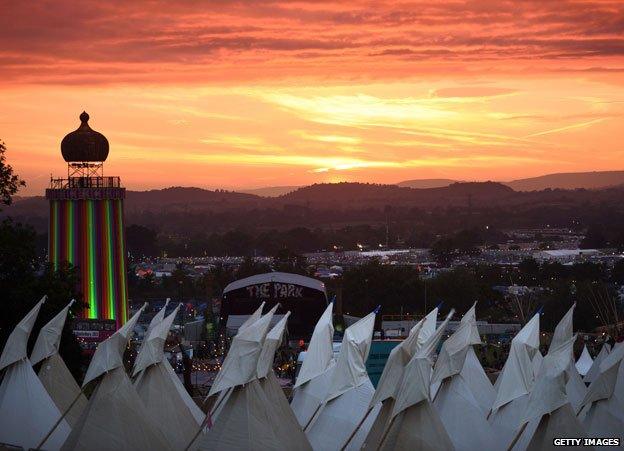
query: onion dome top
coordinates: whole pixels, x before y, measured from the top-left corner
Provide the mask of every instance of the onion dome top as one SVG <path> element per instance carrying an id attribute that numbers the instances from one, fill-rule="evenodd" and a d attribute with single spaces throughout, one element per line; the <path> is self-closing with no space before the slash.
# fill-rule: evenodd
<path id="1" fill-rule="evenodd" d="M 61 150 L 63 158 L 67 162 L 102 162 L 106 160 L 109 152 L 109 143 L 105 136 L 94 130 L 88 125 L 89 116 L 84 110 L 80 116 L 81 124 L 78 129 L 66 135 L 61 142 Z"/>

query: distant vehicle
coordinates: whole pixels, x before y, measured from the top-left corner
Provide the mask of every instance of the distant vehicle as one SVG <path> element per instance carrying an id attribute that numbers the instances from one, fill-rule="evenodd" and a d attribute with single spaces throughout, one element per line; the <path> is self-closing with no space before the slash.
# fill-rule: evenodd
<path id="1" fill-rule="evenodd" d="M 264 309 L 265 313 L 277 303 L 281 304 L 276 313 L 278 315 L 291 311 L 287 327 L 290 338 L 308 341 L 317 322 L 328 303 L 324 282 L 315 279 L 297 274 L 278 272 L 271 273 L 259 274 L 232 282 L 224 289 L 221 310 L 221 321 L 229 328 L 237 329 L 244 320 L 260 306 L 262 302 L 266 303 Z"/>

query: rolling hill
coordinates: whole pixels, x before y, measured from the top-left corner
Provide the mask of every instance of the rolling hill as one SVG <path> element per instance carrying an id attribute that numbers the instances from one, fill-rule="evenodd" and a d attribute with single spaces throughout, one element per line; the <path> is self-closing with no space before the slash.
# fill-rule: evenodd
<path id="1" fill-rule="evenodd" d="M 580 188 L 589 189 L 597 189 L 620 185 L 624 184 L 624 171 L 598 171 L 596 172 L 556 173 L 530 178 L 520 179 L 504 183 L 517 191 L 537 191 L 547 189 L 576 189 Z"/>
<path id="2" fill-rule="evenodd" d="M 515 191 L 539 191 L 549 189 L 563 189 L 567 190 L 580 189 L 598 189 L 616 186 L 624 184 L 624 171 L 594 171 L 592 172 L 556 173 L 534 177 L 500 182 L 510 187 Z M 399 182 L 397 185 L 402 187 L 417 188 L 432 188 L 448 186 L 458 181 L 448 179 L 416 179 Z"/>
<path id="3" fill-rule="evenodd" d="M 445 187 L 457 182 L 457 180 L 445 179 L 416 179 L 414 180 L 410 180 L 404 181 L 397 183 L 397 186 L 404 187 L 420 189 L 427 188 L 434 188 Z"/>

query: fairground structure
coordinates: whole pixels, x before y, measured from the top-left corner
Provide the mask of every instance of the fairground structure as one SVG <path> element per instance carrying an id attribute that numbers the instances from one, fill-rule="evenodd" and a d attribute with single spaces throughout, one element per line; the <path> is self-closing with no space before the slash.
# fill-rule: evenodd
<path id="1" fill-rule="evenodd" d="M 117 328 L 126 322 L 128 314 L 126 268 L 126 252 L 123 201 L 126 194 L 119 177 L 104 176 L 103 164 L 109 154 L 109 143 L 103 135 L 91 129 L 88 124 L 89 115 L 84 111 L 80 116 L 81 124 L 79 128 L 65 136 L 61 144 L 61 152 L 68 165 L 67 178 L 51 178 L 50 188 L 46 190 L 46 197 L 49 201 L 50 209 L 49 217 L 48 250 L 49 261 L 56 267 L 67 261 L 77 268 L 80 274 L 80 290 L 88 307 L 82 313 L 84 319 L 115 320 Z"/>

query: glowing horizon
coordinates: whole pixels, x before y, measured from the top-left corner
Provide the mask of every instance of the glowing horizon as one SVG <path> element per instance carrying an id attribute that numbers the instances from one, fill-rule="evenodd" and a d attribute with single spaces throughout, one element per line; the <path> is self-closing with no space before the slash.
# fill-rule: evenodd
<path id="1" fill-rule="evenodd" d="M 550 173 L 623 169 L 624 61 L 624 3 L 616 1 L 515 2 L 499 1 L 352 1 L 202 1 L 187 3 L 160 1 L 110 2 L 6 2 L 0 12 L 3 110 L 0 114 L 0 138 L 8 146 L 8 160 L 29 185 L 20 195 L 41 195 L 52 175 L 63 175 L 66 169 L 60 153 L 60 139 L 79 125 L 78 116 L 85 109 L 91 116 L 90 125 L 108 137 L 111 147 L 104 173 L 121 176 L 125 187 L 138 190 L 176 186 L 235 189 L 345 181 L 396 183 L 403 180 L 435 178 L 506 181 Z"/>

